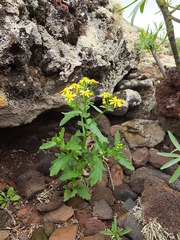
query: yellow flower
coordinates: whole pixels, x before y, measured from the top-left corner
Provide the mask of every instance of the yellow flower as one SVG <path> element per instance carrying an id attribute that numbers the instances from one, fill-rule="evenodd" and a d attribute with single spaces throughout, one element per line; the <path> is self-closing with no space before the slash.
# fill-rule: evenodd
<path id="1" fill-rule="evenodd" d="M 103 98 L 102 103 L 104 105 L 106 105 L 106 102 L 105 98 Z"/>
<path id="2" fill-rule="evenodd" d="M 105 99 L 113 97 L 112 96 L 112 94 L 108 92 L 103 92 L 102 97 Z"/>
<path id="3" fill-rule="evenodd" d="M 79 93 L 82 93 L 80 95 L 87 97 L 89 97 L 93 96 L 93 92 L 91 92 L 91 91 L 87 89 L 88 90 L 83 90 Z"/>
<path id="4" fill-rule="evenodd" d="M 69 94 L 69 88 L 67 87 L 65 88 L 60 92 L 62 96 L 65 96 L 68 92 Z"/>
<path id="5" fill-rule="evenodd" d="M 112 104 L 114 108 L 119 107 L 121 107 L 123 105 L 124 101 L 123 99 L 118 99 L 116 95 L 115 97 L 110 100 L 109 101 L 111 106 Z"/>
<path id="6" fill-rule="evenodd" d="M 99 82 L 94 79 L 91 79 L 90 82 L 92 85 L 95 84 L 99 84 Z"/>
<path id="7" fill-rule="evenodd" d="M 6 99 L 5 95 L 1 96 L 0 97 L 0 105 L 5 105 Z"/>
<path id="8" fill-rule="evenodd" d="M 65 95 L 67 99 L 69 102 L 73 101 L 74 97 L 76 97 L 76 94 L 72 94 L 71 92 L 67 92 Z"/>
<path id="9" fill-rule="evenodd" d="M 74 83 L 70 85 L 69 89 L 74 89 L 77 93 L 79 91 L 80 85 L 76 83 Z"/>
<path id="10" fill-rule="evenodd" d="M 89 84 L 90 83 L 90 79 L 86 77 L 83 77 L 79 82 L 80 85 L 83 85 L 85 83 Z"/>

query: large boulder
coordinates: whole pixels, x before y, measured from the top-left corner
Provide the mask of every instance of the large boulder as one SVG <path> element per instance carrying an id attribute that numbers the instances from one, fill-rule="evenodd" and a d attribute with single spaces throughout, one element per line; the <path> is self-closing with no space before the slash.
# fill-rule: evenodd
<path id="1" fill-rule="evenodd" d="M 0 3 L 0 107 L 0 128 L 16 126 L 30 122 L 34 119 L 41 113 L 49 109 L 58 108 L 64 105 L 64 101 L 59 93 L 65 86 L 73 81 L 77 81 L 83 76 L 94 78 L 100 82 L 99 87 L 96 94 L 106 90 L 112 92 L 114 88 L 121 80 L 135 65 L 135 53 L 133 41 L 129 38 L 127 32 L 132 28 L 123 22 L 121 14 L 114 11 L 120 7 L 117 0 L 75 1 L 67 1 L 62 5 L 55 4 L 49 0 L 5 0 Z"/>

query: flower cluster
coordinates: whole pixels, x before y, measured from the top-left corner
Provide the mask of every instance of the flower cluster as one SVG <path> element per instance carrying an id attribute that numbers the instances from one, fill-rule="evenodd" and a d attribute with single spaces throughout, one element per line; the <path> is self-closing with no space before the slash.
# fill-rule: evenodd
<path id="1" fill-rule="evenodd" d="M 94 94 L 92 90 L 94 84 L 98 84 L 99 82 L 93 79 L 90 79 L 86 77 L 84 77 L 78 82 L 80 83 L 74 83 L 72 84 L 68 87 L 64 88 L 61 92 L 62 96 L 64 96 L 66 102 L 70 104 L 71 103 L 81 98 L 91 98 Z"/>
<path id="2" fill-rule="evenodd" d="M 122 105 L 126 102 L 122 99 L 118 99 L 117 96 L 113 96 L 112 94 L 108 92 L 104 92 L 102 95 L 103 99 L 102 97 L 102 102 L 103 106 L 107 108 L 107 107 L 111 107 L 112 106 L 113 108 L 122 107 Z"/>
<path id="3" fill-rule="evenodd" d="M 82 101 L 80 100 L 86 100 L 92 97 L 94 94 L 92 90 L 92 89 L 95 84 L 99 84 L 99 82 L 94 79 L 90 79 L 86 77 L 84 77 L 78 82 L 80 83 L 73 83 L 68 87 L 64 88 L 61 92 L 62 96 L 64 97 L 66 102 L 71 106 L 75 104 L 76 105 Z M 108 111 L 110 111 L 118 107 L 122 107 L 125 101 L 122 99 L 118 99 L 117 96 L 113 96 L 113 94 L 108 92 L 103 92 L 102 96 L 101 94 L 102 99 L 102 103 L 104 108 Z"/>

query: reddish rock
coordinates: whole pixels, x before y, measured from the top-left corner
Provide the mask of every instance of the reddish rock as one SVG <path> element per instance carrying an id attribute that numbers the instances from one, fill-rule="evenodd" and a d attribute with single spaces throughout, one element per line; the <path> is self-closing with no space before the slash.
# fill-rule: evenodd
<path id="1" fill-rule="evenodd" d="M 23 223 L 24 225 L 28 226 L 32 224 L 35 224 L 41 221 L 41 216 L 38 212 L 35 206 L 24 206 L 22 207 L 18 210 L 17 215 L 18 219 L 20 219 Z"/>
<path id="2" fill-rule="evenodd" d="M 38 203 L 36 206 L 37 210 L 41 212 L 46 212 L 54 210 L 60 208 L 64 203 L 63 199 L 64 198 L 60 197 L 56 199 L 56 201 L 54 200 L 51 202 L 45 204 L 43 203 Z"/>
<path id="3" fill-rule="evenodd" d="M 110 188 L 106 187 L 102 187 L 96 186 L 94 191 L 93 192 L 91 201 L 100 201 L 98 200 L 104 199 L 110 206 L 114 204 L 115 200 L 115 199 Z"/>
<path id="4" fill-rule="evenodd" d="M 78 208 L 80 204 L 82 204 L 84 200 L 79 196 L 77 194 L 76 196 L 68 200 L 67 205 L 72 207 L 73 209 L 77 209 Z"/>
<path id="5" fill-rule="evenodd" d="M 92 236 L 89 236 L 81 238 L 81 240 L 110 240 L 110 238 L 111 237 L 100 234 L 96 234 Z"/>
<path id="6" fill-rule="evenodd" d="M 150 154 L 149 163 L 156 168 L 160 168 L 165 164 L 171 160 L 172 160 L 172 158 L 164 157 L 157 154 L 157 152 L 160 152 L 156 149 L 152 148 L 150 148 L 149 152 Z"/>
<path id="7" fill-rule="evenodd" d="M 84 232 L 85 236 L 89 236 L 93 235 L 97 233 L 99 233 L 99 231 L 106 229 L 106 226 L 102 221 L 95 218 L 90 218 L 86 220 L 85 224 L 85 228 Z"/>
<path id="8" fill-rule="evenodd" d="M 174 234 L 178 234 L 180 229 L 180 196 L 180 192 L 174 190 L 169 187 L 161 180 L 155 177 L 151 176 L 150 175 L 145 182 L 144 186 L 144 190 L 142 196 L 142 202 L 144 207 L 143 210 L 143 216 L 147 223 L 148 222 L 152 219 L 157 219 L 157 223 L 158 221 L 162 226 L 164 228 L 168 229 L 168 232 L 172 232 Z"/>
<path id="9" fill-rule="evenodd" d="M 115 164 L 111 169 L 111 175 L 113 183 L 115 187 L 118 186 L 120 186 L 123 182 L 123 172 L 122 168 L 119 164 Z M 112 184 L 111 187 L 112 189 Z"/>
<path id="10" fill-rule="evenodd" d="M 42 174 L 37 171 L 34 171 L 32 170 L 20 175 L 17 180 L 18 184 L 19 192 L 20 190 L 21 195 L 27 198 L 27 199 L 31 199 L 38 193 L 44 190 L 45 186 L 45 178 Z"/>
<path id="11" fill-rule="evenodd" d="M 64 205 L 58 209 L 51 211 L 45 214 L 44 219 L 44 221 L 47 221 L 55 223 L 62 223 L 66 221 L 71 218 L 74 214 L 74 212 L 72 208 L 68 206 Z"/>
<path id="12" fill-rule="evenodd" d="M 50 240 L 75 240 L 76 238 L 77 233 L 78 229 L 78 225 L 72 225 L 66 228 L 64 227 L 57 228 L 52 234 L 49 239 Z"/>
<path id="13" fill-rule="evenodd" d="M 102 179 L 102 180 L 97 183 L 97 186 L 103 187 L 107 187 L 108 183 L 108 181 L 107 172 L 103 172 Z"/>
<path id="14" fill-rule="evenodd" d="M 116 133 L 119 132 L 121 136 L 122 134 L 122 127 L 119 125 L 112 125 L 110 128 L 110 130 L 111 136 L 115 137 Z"/>
<path id="15" fill-rule="evenodd" d="M 149 153 L 147 148 L 145 147 L 141 148 L 139 148 L 135 150 L 132 154 L 133 162 L 133 164 L 136 168 L 145 166 L 148 161 L 149 157 Z"/>
<path id="16" fill-rule="evenodd" d="M 54 229 L 54 224 L 51 222 L 44 222 L 43 225 L 44 232 L 48 238 L 50 235 L 51 235 Z"/>
<path id="17" fill-rule="evenodd" d="M 79 206 L 76 212 L 76 217 L 79 223 L 79 226 L 84 228 L 86 220 L 92 217 L 92 210 L 89 204 L 85 202 Z"/>

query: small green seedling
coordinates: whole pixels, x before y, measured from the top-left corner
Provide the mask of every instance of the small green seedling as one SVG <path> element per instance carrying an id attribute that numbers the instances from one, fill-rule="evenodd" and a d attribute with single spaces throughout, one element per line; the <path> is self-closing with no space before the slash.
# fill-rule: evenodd
<path id="1" fill-rule="evenodd" d="M 100 231 L 101 234 L 110 236 L 111 238 L 112 239 L 117 240 L 121 240 L 123 239 L 122 236 L 130 232 L 133 229 L 128 228 L 128 229 L 123 230 L 123 228 L 118 228 L 117 225 L 117 220 L 115 215 L 114 217 L 114 223 L 113 221 L 111 230 L 107 229 L 107 230 Z"/>
<path id="2" fill-rule="evenodd" d="M 20 196 L 16 195 L 15 196 L 14 189 L 13 187 L 10 187 L 7 192 L 7 194 L 6 194 L 2 191 L 0 191 L 0 207 L 1 209 L 8 208 L 11 202 L 18 201 L 20 198 Z"/>
<path id="3" fill-rule="evenodd" d="M 177 149 L 175 149 L 170 153 L 162 152 L 158 152 L 157 154 L 165 157 L 169 157 L 174 158 L 167 163 L 165 164 L 161 167 L 161 170 L 168 168 L 175 164 L 180 162 L 180 154 L 178 153 L 174 153 L 177 151 L 179 152 L 180 150 L 180 145 L 179 143 L 173 134 L 169 131 L 168 130 L 168 134 L 171 141 L 176 148 Z M 169 181 L 169 183 L 173 183 L 180 175 L 180 165 L 179 165 L 176 170 L 173 174 Z"/>

